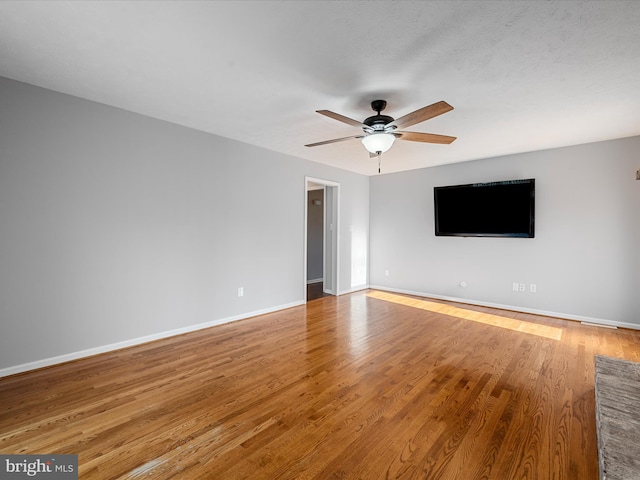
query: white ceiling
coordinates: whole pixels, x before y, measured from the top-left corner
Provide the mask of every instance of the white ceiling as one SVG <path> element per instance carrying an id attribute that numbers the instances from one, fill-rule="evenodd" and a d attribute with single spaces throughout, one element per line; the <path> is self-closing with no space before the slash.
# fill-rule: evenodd
<path id="1" fill-rule="evenodd" d="M 458 136 L 451 146 L 399 141 L 383 157 L 383 173 L 521 152 L 640 135 L 640 1 L 266 1 L 251 2 L 185 1 L 108 2 L 0 1 L 0 75 L 303 158 L 368 175 L 377 174 L 377 163 L 357 140 L 309 148 L 304 144 L 361 133 L 359 129 L 314 113 L 324 108 L 361 121 L 373 113 L 368 104 L 377 97 L 388 101 L 387 114 L 396 118 L 426 105 L 445 99 L 455 110 L 406 130 Z"/>

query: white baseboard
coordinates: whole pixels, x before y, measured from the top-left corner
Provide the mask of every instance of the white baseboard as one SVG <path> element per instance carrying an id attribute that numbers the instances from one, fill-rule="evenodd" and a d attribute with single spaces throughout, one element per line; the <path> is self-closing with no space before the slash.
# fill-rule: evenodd
<path id="1" fill-rule="evenodd" d="M 604 328 L 615 329 L 619 328 L 617 326 L 600 324 L 583 321 L 581 321 L 581 324 L 589 326 L 594 326 Z"/>
<path id="2" fill-rule="evenodd" d="M 62 363 L 133 346 L 165 338 L 183 334 L 219 325 L 236 321 L 260 315 L 274 312 L 305 304 L 304 300 L 274 307 L 259 310 L 186 327 L 158 333 L 97 347 L 48 358 L 0 369 L 0 378 Z"/>
<path id="3" fill-rule="evenodd" d="M 369 285 L 361 285 L 359 286 L 353 287 L 349 289 L 339 291 L 338 295 L 343 295 L 360 291 L 370 288 Z"/>
<path id="4" fill-rule="evenodd" d="M 640 325 L 624 322 L 620 322 L 609 320 L 578 315 L 534 309 L 519 306 L 507 305 L 455 297 L 446 296 L 424 292 L 420 292 L 377 285 L 372 285 L 368 288 L 379 290 L 386 291 L 442 300 L 501 309 L 552 317 L 589 323 L 601 326 L 617 327 L 640 330 Z"/>
<path id="5" fill-rule="evenodd" d="M 324 282 L 324 278 L 319 278 L 315 279 L 307 280 L 307 285 L 311 284 Z"/>

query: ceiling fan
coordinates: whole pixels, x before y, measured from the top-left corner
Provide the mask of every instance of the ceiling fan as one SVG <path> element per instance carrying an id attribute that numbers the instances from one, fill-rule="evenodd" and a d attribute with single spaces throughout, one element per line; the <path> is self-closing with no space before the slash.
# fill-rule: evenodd
<path id="1" fill-rule="evenodd" d="M 318 113 L 350 125 L 363 128 L 362 134 L 318 142 L 304 145 L 308 147 L 312 147 L 354 139 L 360 139 L 365 147 L 370 153 L 371 157 L 380 155 L 390 149 L 396 138 L 404 140 L 427 143 L 444 144 L 449 144 L 456 140 L 456 137 L 426 133 L 401 131 L 396 130 L 400 128 L 405 128 L 430 119 L 453 110 L 452 106 L 443 101 L 438 102 L 422 108 L 396 119 L 380 113 L 386 108 L 387 102 L 383 100 L 375 100 L 370 103 L 372 108 L 377 114 L 369 117 L 361 122 L 328 110 L 317 110 Z"/>

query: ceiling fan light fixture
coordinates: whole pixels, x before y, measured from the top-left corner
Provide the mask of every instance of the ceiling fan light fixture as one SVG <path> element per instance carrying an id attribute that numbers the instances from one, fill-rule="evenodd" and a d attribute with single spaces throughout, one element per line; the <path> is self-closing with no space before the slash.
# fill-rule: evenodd
<path id="1" fill-rule="evenodd" d="M 367 150 L 371 153 L 375 154 L 379 152 L 383 153 L 389 150 L 394 142 L 396 137 L 390 133 L 381 132 L 379 133 L 373 133 L 366 136 L 362 139 L 362 143 Z"/>

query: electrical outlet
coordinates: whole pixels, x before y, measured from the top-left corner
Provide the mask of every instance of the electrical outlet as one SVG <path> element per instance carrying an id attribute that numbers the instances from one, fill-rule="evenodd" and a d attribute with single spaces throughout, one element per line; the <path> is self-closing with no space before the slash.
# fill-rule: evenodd
<path id="1" fill-rule="evenodd" d="M 536 293 L 537 291 L 537 285 L 535 284 L 531 284 L 530 283 L 529 288 L 530 293 Z"/>
<path id="2" fill-rule="evenodd" d="M 238 297 L 243 297 L 244 293 L 244 288 L 242 287 L 238 287 Z"/>
<path id="3" fill-rule="evenodd" d="M 526 290 L 526 285 L 521 283 L 520 285 L 519 283 L 519 291 L 521 292 L 525 292 Z"/>
<path id="4" fill-rule="evenodd" d="M 386 277 L 389 277 L 390 273 L 389 275 L 389 270 L 387 269 L 385 269 L 384 274 Z"/>

